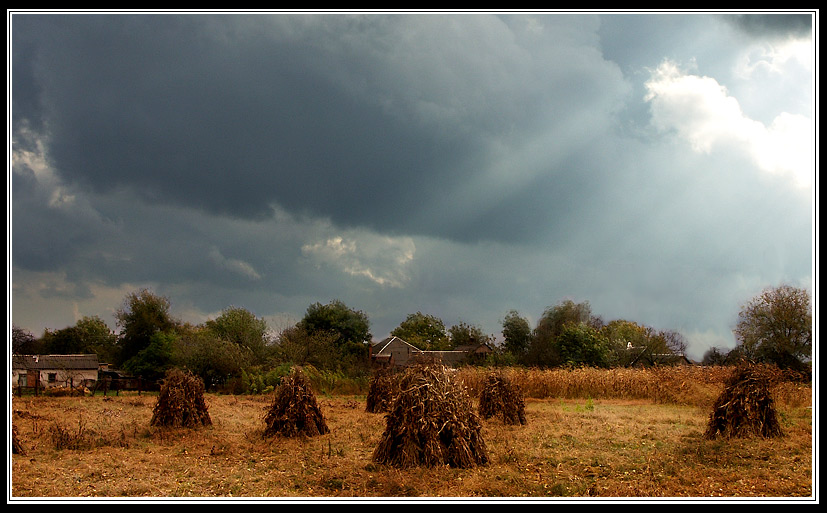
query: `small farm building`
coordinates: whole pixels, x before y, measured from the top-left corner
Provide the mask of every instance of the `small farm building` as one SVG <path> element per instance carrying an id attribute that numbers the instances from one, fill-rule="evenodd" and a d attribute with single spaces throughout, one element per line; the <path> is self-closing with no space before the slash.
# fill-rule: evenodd
<path id="1" fill-rule="evenodd" d="M 627 365 L 629 367 L 649 367 L 657 365 L 677 366 L 690 365 L 695 365 L 684 353 L 652 353 L 646 348 L 637 348 L 630 345 L 626 349 L 631 352 L 632 357 L 630 361 Z"/>
<path id="2" fill-rule="evenodd" d="M 491 352 L 491 348 L 486 344 L 471 345 L 458 347 L 454 350 L 446 351 L 429 351 L 421 350 L 400 338 L 395 336 L 391 336 L 371 346 L 370 351 L 371 361 L 375 366 L 385 368 L 406 367 L 418 361 L 430 358 L 436 359 L 449 366 L 455 366 L 472 361 L 476 358 L 484 357 L 487 353 Z"/>
<path id="3" fill-rule="evenodd" d="M 43 388 L 88 386 L 98 380 L 99 364 L 97 354 L 80 354 L 78 355 L 12 355 L 12 368 L 11 387 L 36 387 Z"/>

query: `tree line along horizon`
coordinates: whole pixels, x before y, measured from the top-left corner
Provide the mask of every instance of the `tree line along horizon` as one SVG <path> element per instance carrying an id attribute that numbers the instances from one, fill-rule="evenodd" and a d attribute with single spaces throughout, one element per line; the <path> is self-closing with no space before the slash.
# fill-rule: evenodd
<path id="1" fill-rule="evenodd" d="M 117 333 L 97 316 L 85 316 L 72 326 L 56 330 L 45 330 L 41 338 L 13 325 L 12 332 L 12 354 L 97 354 L 100 361 L 113 364 L 116 368 L 148 380 L 159 380 L 170 368 L 185 369 L 202 378 L 208 390 L 250 390 L 250 376 L 282 375 L 295 364 L 355 377 L 372 373 L 367 349 L 372 340 L 368 315 L 338 300 L 310 305 L 301 320 L 275 334 L 263 319 L 243 307 L 230 306 L 214 319 L 195 325 L 174 319 L 169 299 L 145 288 L 128 294 L 115 314 Z M 449 350 L 463 346 L 487 343 L 494 349 L 479 364 L 497 366 L 520 366 L 546 368 L 587 366 L 607 368 L 628 366 L 632 363 L 654 364 L 661 355 L 683 355 L 687 346 L 684 336 L 673 330 L 660 330 L 624 319 L 605 322 L 591 311 L 590 303 L 565 300 L 546 308 L 534 328 L 517 310 L 509 310 L 502 320 L 502 343 L 476 326 L 461 322 L 448 328 L 438 316 L 417 312 L 409 315 L 390 333 L 423 350 Z M 812 342 L 812 316 L 808 290 L 787 285 L 769 287 L 742 305 L 735 330 L 736 346 L 730 350 L 712 347 L 703 355 L 702 365 L 729 365 L 745 360 L 805 371 L 811 366 Z"/>

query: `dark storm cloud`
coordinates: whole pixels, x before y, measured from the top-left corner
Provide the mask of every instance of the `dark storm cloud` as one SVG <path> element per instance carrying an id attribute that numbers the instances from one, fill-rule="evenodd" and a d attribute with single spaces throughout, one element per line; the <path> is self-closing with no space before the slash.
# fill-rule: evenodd
<path id="1" fill-rule="evenodd" d="M 746 14 L 731 15 L 727 16 L 733 24 L 748 34 L 759 36 L 782 36 L 805 37 L 812 35 L 813 13 L 792 13 Z"/>
<path id="2" fill-rule="evenodd" d="M 490 169 L 491 144 L 519 149 L 538 135 L 550 137 L 543 149 L 567 158 L 566 123 L 592 111 L 597 119 L 614 106 L 623 87 L 619 75 L 596 54 L 572 60 L 572 52 L 587 42 L 567 39 L 566 24 L 558 22 L 544 29 L 565 44 L 532 50 L 520 40 L 519 28 L 495 17 L 463 17 L 463 24 L 452 23 L 452 17 L 426 18 L 417 16 L 307 17 L 288 15 L 252 16 L 25 16 L 14 17 L 14 117 L 16 124 L 36 130 L 47 117 L 48 154 L 56 170 L 66 181 L 101 193 L 129 186 L 149 201 L 187 205 L 213 212 L 253 219 L 269 215 L 273 202 L 291 211 L 330 217 L 345 226 L 364 226 L 465 239 L 520 237 L 525 217 L 537 217 L 536 201 L 519 201 L 519 195 L 546 186 L 550 176 L 572 172 L 549 161 L 530 171 L 533 177 L 499 190 L 476 190 L 468 186 L 482 175 L 524 172 L 519 169 Z M 573 127 L 572 134 L 589 133 L 594 127 Z M 455 201 L 464 196 L 469 197 L 460 210 Z M 616 90 L 604 86 L 616 79 Z"/>
<path id="3" fill-rule="evenodd" d="M 809 133 L 801 128 L 810 117 L 807 67 L 781 59 L 772 38 L 747 37 L 717 15 L 302 15 L 281 13 L 261 15 L 12 15 L 13 232 L 14 318 L 34 330 L 65 327 L 82 315 L 104 315 L 137 287 L 148 286 L 171 299 L 177 314 L 196 324 L 232 304 L 261 315 L 298 321 L 309 304 L 338 299 L 369 314 L 374 334 L 380 338 L 417 310 L 437 315 L 450 325 L 463 320 L 497 335 L 502 315 L 514 307 L 534 323 L 546 308 L 565 298 L 588 302 L 604 320 L 624 318 L 663 329 L 678 329 L 690 338 L 695 358 L 711 343 L 732 346 L 731 326 L 740 303 L 770 284 L 806 284 L 812 271 L 811 202 L 777 164 L 802 164 L 789 151 Z"/>

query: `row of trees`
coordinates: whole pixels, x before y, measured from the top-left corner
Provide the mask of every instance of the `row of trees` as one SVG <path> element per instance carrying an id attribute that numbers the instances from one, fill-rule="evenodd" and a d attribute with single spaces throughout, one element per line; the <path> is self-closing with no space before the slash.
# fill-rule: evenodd
<path id="1" fill-rule="evenodd" d="M 606 323 L 598 316 L 593 315 L 588 302 L 577 303 L 569 299 L 546 309 L 533 330 L 528 321 L 513 310 L 506 315 L 503 321 L 504 348 L 507 355 L 519 364 L 544 367 L 569 366 L 587 366 L 606 367 L 627 366 L 634 363 L 653 364 L 666 361 L 671 357 L 681 357 L 686 349 L 686 342 L 683 336 L 675 331 L 659 330 L 627 320 L 616 320 Z"/>
<path id="2" fill-rule="evenodd" d="M 54 331 L 46 330 L 40 340 L 20 328 L 13 328 L 13 353 L 18 354 L 62 354 L 97 353 L 99 359 L 131 374 L 152 380 L 161 378 L 168 369 L 175 367 L 189 370 L 202 378 L 208 388 L 215 388 L 250 375 L 278 367 L 286 363 L 304 365 L 310 364 L 323 369 L 364 373 L 368 367 L 368 343 L 371 339 L 368 317 L 362 312 L 351 309 L 339 300 L 326 305 L 316 304 L 310 306 L 302 320 L 278 334 L 274 335 L 265 321 L 244 308 L 228 307 L 217 317 L 197 326 L 179 321 L 172 316 L 170 300 L 144 289 L 128 295 L 115 314 L 118 333 L 113 332 L 99 317 L 84 317 L 74 326 Z"/>
<path id="3" fill-rule="evenodd" d="M 209 389 L 287 364 L 307 365 L 354 375 L 369 373 L 368 345 L 372 340 L 368 315 L 339 301 L 310 305 L 300 322 L 274 334 L 265 321 L 242 307 L 228 307 L 217 317 L 197 326 L 174 319 L 169 300 L 146 289 L 129 294 L 116 312 L 117 334 L 98 317 L 84 317 L 73 326 L 54 331 L 46 330 L 40 339 L 14 326 L 12 351 L 17 354 L 60 354 L 97 353 L 100 360 L 147 379 L 158 379 L 171 367 L 186 368 L 202 378 Z M 616 320 L 606 323 L 592 313 L 589 303 L 566 300 L 546 309 L 534 328 L 516 311 L 509 311 L 502 321 L 502 344 L 494 344 L 495 337 L 463 322 L 447 328 L 440 318 L 420 312 L 408 315 L 391 333 L 424 350 L 448 350 L 487 342 L 495 349 L 487 363 L 544 367 L 569 366 L 624 367 L 635 363 L 652 364 L 664 361 L 664 357 L 683 355 L 687 341 L 676 331 L 659 330 L 627 320 Z M 705 355 L 704 364 L 724 364 L 743 358 L 800 368 L 810 356 L 812 340 L 809 296 L 805 290 L 784 286 L 767 290 L 743 306 L 735 334 L 739 345 L 727 352 L 714 348 Z"/>
<path id="4" fill-rule="evenodd" d="M 682 334 L 673 330 L 659 330 L 628 320 L 614 320 L 607 323 L 592 313 L 589 303 L 566 300 L 546 309 L 533 329 L 527 319 L 514 310 L 509 311 L 502 321 L 502 344 L 491 358 L 497 363 L 543 367 L 580 366 L 614 367 L 636 364 L 650 365 L 677 360 L 685 355 L 687 343 Z M 812 317 L 809 292 L 805 289 L 782 285 L 768 288 L 742 306 L 734 333 L 737 345 L 731 350 L 714 347 L 707 351 L 701 363 L 709 365 L 735 364 L 743 360 L 774 364 L 782 368 L 804 370 L 809 366 L 812 350 Z M 419 312 L 410 315 L 391 333 L 424 350 L 444 350 L 463 345 L 494 341 L 494 337 L 483 333 L 479 328 L 462 323 L 447 329 L 439 318 Z"/>

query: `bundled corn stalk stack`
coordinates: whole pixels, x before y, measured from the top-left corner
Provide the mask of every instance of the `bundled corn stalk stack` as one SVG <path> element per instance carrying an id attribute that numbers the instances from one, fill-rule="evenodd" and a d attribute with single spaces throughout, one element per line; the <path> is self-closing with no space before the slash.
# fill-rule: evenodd
<path id="1" fill-rule="evenodd" d="M 487 464 L 488 458 L 486 445 L 481 435 L 481 423 L 464 388 L 443 365 L 424 365 L 410 368 L 399 378 L 399 392 L 386 417 L 386 428 L 373 454 L 373 461 L 399 468 L 447 465 L 458 468 L 469 468 Z"/>
<path id="2" fill-rule="evenodd" d="M 386 370 L 380 370 L 375 373 L 370 383 L 366 401 L 366 412 L 371 413 L 383 413 L 389 411 L 393 401 L 399 391 L 399 382 L 397 374 L 391 372 Z"/>
<path id="3" fill-rule="evenodd" d="M 770 392 L 771 377 L 755 366 L 744 365 L 735 369 L 725 384 L 725 389 L 715 402 L 704 437 L 708 439 L 719 437 L 729 438 L 756 435 L 768 438 L 780 436 L 782 433 Z"/>
<path id="4" fill-rule="evenodd" d="M 208 426 L 212 424 L 204 396 L 205 387 L 203 381 L 198 377 L 189 372 L 174 369 L 167 372 L 155 406 L 150 424 L 154 426 L 175 427 L 191 427 Z"/>
<path id="5" fill-rule="evenodd" d="M 279 434 L 286 437 L 295 437 L 300 435 L 311 436 L 316 436 L 329 433 L 329 429 L 313 392 L 307 379 L 299 369 L 295 368 L 282 381 L 275 391 L 274 400 L 264 418 L 266 426 L 264 435 L 268 437 Z"/>
<path id="6" fill-rule="evenodd" d="M 485 385 L 480 395 L 479 408 L 479 414 L 485 419 L 491 418 L 500 415 L 505 424 L 514 425 L 526 425 L 526 420 L 524 399 L 521 389 L 501 372 L 491 372 L 487 377 Z"/>

